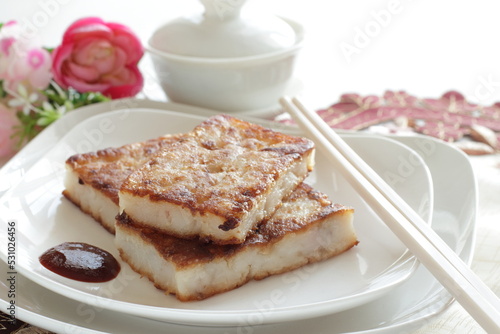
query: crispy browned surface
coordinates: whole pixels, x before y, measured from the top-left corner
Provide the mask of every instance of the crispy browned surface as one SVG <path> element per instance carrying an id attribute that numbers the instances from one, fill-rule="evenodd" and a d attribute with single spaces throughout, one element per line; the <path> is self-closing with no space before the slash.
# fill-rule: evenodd
<path id="1" fill-rule="evenodd" d="M 314 143 L 308 139 L 284 134 L 225 115 L 218 115 L 207 120 L 198 126 L 187 136 L 161 151 L 128 178 L 122 185 L 121 192 L 140 197 L 148 196 L 151 201 L 163 201 L 181 206 L 199 214 L 211 213 L 225 218 L 226 224 L 220 228 L 229 230 L 238 225 L 240 217 L 254 207 L 256 198 L 267 193 L 275 183 L 277 179 L 283 175 L 299 161 L 314 151 Z"/>
<path id="2" fill-rule="evenodd" d="M 113 200 L 114 204 L 118 204 L 118 192 L 121 185 L 126 178 L 134 171 L 148 161 L 150 157 L 162 148 L 178 140 L 183 135 L 174 135 L 170 136 L 165 136 L 153 139 L 140 143 L 129 144 L 116 148 L 109 148 L 93 152 L 74 155 L 67 159 L 66 164 L 76 172 L 79 176 L 79 183 L 84 183 L 91 186 Z"/>
<path id="3" fill-rule="evenodd" d="M 352 213 L 353 209 L 340 204 L 332 203 L 327 195 L 314 189 L 306 183 L 301 183 L 289 197 L 284 201 L 282 205 L 270 219 L 261 223 L 255 232 L 248 236 L 245 242 L 247 244 L 257 244 L 261 245 L 280 238 L 291 232 L 304 232 L 311 227 L 313 222 L 316 223 L 333 215 L 337 215 L 347 213 Z"/>
<path id="4" fill-rule="evenodd" d="M 281 238 L 290 233 L 305 233 L 310 228 L 324 219 L 332 215 L 339 215 L 352 213 L 353 209 L 337 204 L 332 204 L 324 194 L 314 190 L 303 182 L 272 218 L 259 224 L 258 228 L 249 235 L 243 244 L 235 245 L 218 245 L 211 243 L 205 243 L 195 240 L 188 240 L 176 238 L 159 232 L 155 229 L 139 225 L 134 222 L 124 213 L 118 216 L 116 224 L 134 234 L 138 234 L 147 243 L 153 245 L 161 256 L 168 261 L 175 263 L 178 268 L 182 268 L 209 262 L 217 258 L 231 256 L 250 247 L 259 247 L 264 251 Z M 305 210 L 306 214 L 302 214 L 300 210 Z"/>

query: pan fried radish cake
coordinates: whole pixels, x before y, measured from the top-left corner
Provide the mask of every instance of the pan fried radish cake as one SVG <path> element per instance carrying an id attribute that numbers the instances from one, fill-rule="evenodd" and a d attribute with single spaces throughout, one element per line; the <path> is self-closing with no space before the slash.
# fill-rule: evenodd
<path id="1" fill-rule="evenodd" d="M 201 300 L 214 295 L 237 288 L 251 280 L 259 280 L 269 276 L 290 271 L 306 264 L 325 260 L 346 251 L 358 243 L 353 225 L 353 209 L 339 204 L 334 204 L 323 194 L 302 182 L 270 219 L 262 221 L 248 236 L 242 244 L 234 245 L 219 245 L 193 240 L 180 239 L 158 231 L 154 228 L 138 224 L 124 212 L 117 217 L 115 242 L 121 256 L 135 271 L 151 280 L 156 287 L 176 296 L 181 301 Z"/>
<path id="2" fill-rule="evenodd" d="M 187 134 L 169 135 L 149 140 L 144 142 L 125 145 L 117 148 L 109 148 L 97 151 L 71 156 L 66 162 L 66 172 L 64 196 L 76 205 L 83 211 L 90 215 L 110 232 L 114 233 L 115 216 L 119 212 L 118 197 L 118 192 L 122 184 L 129 175 L 151 159 L 153 155 L 161 149 L 179 141 L 182 137 L 193 136 L 192 132 Z"/>
<path id="3" fill-rule="evenodd" d="M 129 175 L 120 188 L 119 195 L 120 211 L 136 223 L 157 229 L 171 235 L 186 239 L 195 238 L 220 244 L 239 244 L 244 242 L 249 232 L 262 220 L 269 217 L 279 207 L 281 203 L 306 177 L 314 166 L 314 143 L 308 139 L 284 134 L 225 115 L 217 115 L 206 120 L 180 140 L 162 148 L 141 167 Z"/>
<path id="4" fill-rule="evenodd" d="M 259 280 L 268 276 L 289 271 L 306 264 L 321 261 L 346 251 L 358 243 L 352 223 L 353 209 L 329 201 L 327 197 L 302 182 L 314 166 L 314 144 L 307 139 L 286 135 L 224 115 L 209 118 L 189 133 L 161 137 L 143 142 L 71 156 L 66 162 L 67 172 L 63 194 L 83 211 L 91 215 L 110 232 L 115 234 L 115 241 L 122 257 L 135 271 L 147 277 L 159 288 L 183 301 L 200 300 L 240 286 L 253 279 Z"/>
<path id="5" fill-rule="evenodd" d="M 131 144 L 116 148 L 108 148 L 94 152 L 72 155 L 66 162 L 66 170 L 64 196 L 76 205 L 84 212 L 90 215 L 112 234 L 115 230 L 115 218 L 119 211 L 118 198 L 118 191 L 122 184 L 129 174 L 147 162 L 153 154 L 163 147 L 179 140 L 182 135 L 170 135 L 152 139 L 144 142 Z"/>

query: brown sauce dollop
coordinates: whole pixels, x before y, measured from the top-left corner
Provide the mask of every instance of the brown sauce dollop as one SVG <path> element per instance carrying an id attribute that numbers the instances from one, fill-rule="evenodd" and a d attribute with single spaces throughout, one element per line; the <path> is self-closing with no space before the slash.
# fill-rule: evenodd
<path id="1" fill-rule="evenodd" d="M 114 279 L 118 274 L 120 270 L 120 266 L 117 260 L 108 252 L 100 248 L 85 243 L 77 242 L 66 242 L 51 248 L 42 254 L 39 258 L 40 263 L 48 269 L 62 276 L 79 281 L 88 282 L 105 282 Z"/>

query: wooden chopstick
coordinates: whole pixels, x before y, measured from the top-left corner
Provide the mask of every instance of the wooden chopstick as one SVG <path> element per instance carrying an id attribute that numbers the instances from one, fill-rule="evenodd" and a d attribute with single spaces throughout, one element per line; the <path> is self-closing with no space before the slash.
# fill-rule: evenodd
<path id="1" fill-rule="evenodd" d="M 439 237 L 431 227 L 422 220 L 420 216 L 363 160 L 349 146 L 346 142 L 325 123 L 317 113 L 309 112 L 299 100 L 292 98 L 292 102 L 303 115 L 321 132 L 338 151 L 342 153 L 347 160 L 367 179 L 390 201 L 420 232 L 425 235 L 430 242 L 447 257 L 456 260 L 452 262 L 464 275 L 473 284 L 475 284 L 477 289 L 483 292 L 486 296 L 492 294 L 491 290 L 480 280 L 444 241 L 443 239 Z M 495 307 L 500 310 L 500 300 L 497 296 L 493 294 L 492 302 Z"/>
<path id="2" fill-rule="evenodd" d="M 284 109 L 289 112 L 302 129 L 306 132 L 327 155 L 338 170 L 383 220 L 387 225 L 420 261 L 456 299 L 477 322 L 487 331 L 493 333 L 500 333 L 500 300 L 435 232 L 409 205 L 342 140 L 317 114 L 309 111 L 295 97 L 292 101 L 287 97 L 282 97 L 280 102 Z"/>

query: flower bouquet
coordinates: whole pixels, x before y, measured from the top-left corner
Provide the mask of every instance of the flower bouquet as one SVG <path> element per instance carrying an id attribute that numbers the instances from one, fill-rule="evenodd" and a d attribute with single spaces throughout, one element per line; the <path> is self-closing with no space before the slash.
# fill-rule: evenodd
<path id="1" fill-rule="evenodd" d="M 81 106 L 113 99 L 134 96 L 142 90 L 144 80 L 137 66 L 145 51 L 138 37 L 126 26 L 116 23 L 105 22 L 99 18 L 91 17 L 77 20 L 64 33 L 61 44 L 54 49 L 43 48 L 34 36 L 23 33 L 19 24 L 13 21 L 0 25 L 0 158 L 13 155 L 22 145 L 34 137 L 46 127 L 66 113 Z"/>

